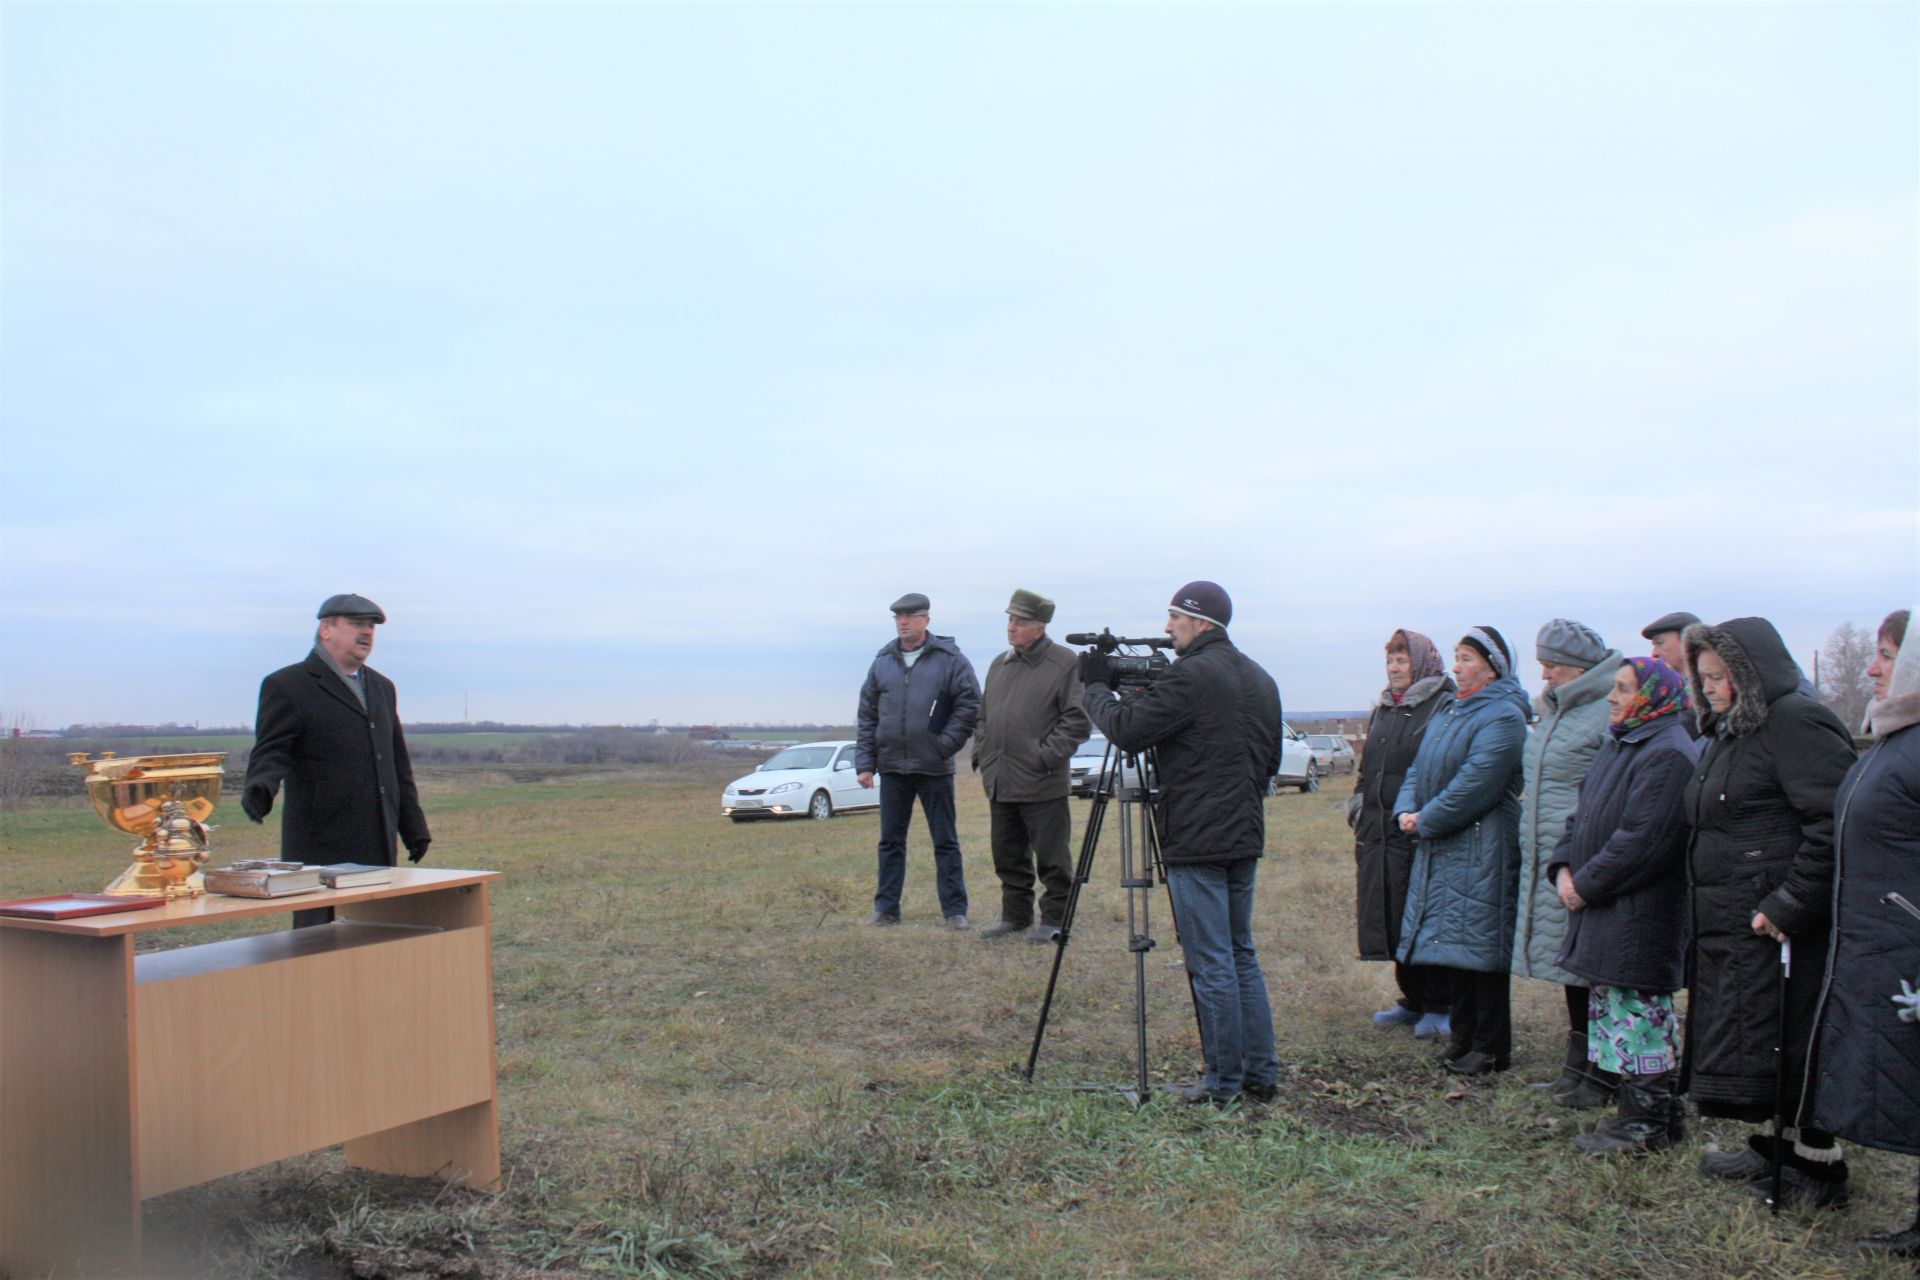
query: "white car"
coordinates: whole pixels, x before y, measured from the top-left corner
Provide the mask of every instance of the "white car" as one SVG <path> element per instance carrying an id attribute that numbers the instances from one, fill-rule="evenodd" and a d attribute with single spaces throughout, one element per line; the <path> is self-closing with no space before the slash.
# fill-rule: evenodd
<path id="1" fill-rule="evenodd" d="M 851 741 L 824 741 L 793 745 L 777 753 L 751 773 L 728 784 L 722 796 L 722 813 L 735 822 L 781 817 L 806 817 L 823 821 L 838 812 L 879 807 L 879 787 L 861 788 L 854 763 L 855 743 Z"/>
<path id="2" fill-rule="evenodd" d="M 1109 745 L 1108 739 L 1097 732 L 1077 748 L 1069 764 L 1071 795 L 1090 797 L 1096 789 Z M 1127 768 L 1122 761 L 1122 785 L 1138 785 L 1138 766 Z"/>
<path id="3" fill-rule="evenodd" d="M 1274 781 L 1274 789 L 1291 786 L 1297 787 L 1303 793 L 1318 791 L 1320 771 L 1314 760 L 1313 752 L 1307 738 L 1282 721 L 1282 755 L 1280 767 Z"/>

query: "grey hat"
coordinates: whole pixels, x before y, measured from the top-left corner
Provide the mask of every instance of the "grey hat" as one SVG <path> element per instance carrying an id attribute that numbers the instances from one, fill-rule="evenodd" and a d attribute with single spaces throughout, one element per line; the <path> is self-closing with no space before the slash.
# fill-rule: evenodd
<path id="1" fill-rule="evenodd" d="M 1689 626 L 1700 623 L 1702 619 L 1690 612 L 1676 611 L 1664 615 L 1647 625 L 1641 632 L 1642 637 L 1651 641 L 1655 636 L 1668 632 L 1682 632 Z"/>
<path id="2" fill-rule="evenodd" d="M 341 593 L 329 597 L 322 603 L 316 616 L 319 620 L 336 616 L 359 619 L 368 618 L 379 624 L 385 624 L 387 620 L 383 610 L 368 598 L 355 593 Z"/>
<path id="3" fill-rule="evenodd" d="M 1043 624 L 1052 622 L 1056 606 L 1053 601 L 1034 592 L 1024 589 L 1015 589 L 1006 610 L 1007 615 L 1017 618 L 1039 622 Z"/>
<path id="4" fill-rule="evenodd" d="M 908 593 L 895 601 L 889 608 L 895 615 L 928 613 L 930 609 L 930 601 L 926 595 L 919 593 Z"/>
<path id="5" fill-rule="evenodd" d="M 1543 663 L 1591 669 L 1607 656 L 1609 649 L 1598 633 L 1583 623 L 1556 617 L 1541 627 L 1536 638 L 1536 658 Z"/>

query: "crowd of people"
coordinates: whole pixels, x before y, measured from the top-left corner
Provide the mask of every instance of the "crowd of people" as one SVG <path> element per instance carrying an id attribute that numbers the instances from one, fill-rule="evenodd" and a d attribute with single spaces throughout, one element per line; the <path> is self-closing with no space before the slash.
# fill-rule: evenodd
<path id="1" fill-rule="evenodd" d="M 1617 1108 L 1573 1143 L 1588 1155 L 1644 1154 L 1667 1149 L 1685 1135 L 1687 1101 L 1703 1115 L 1759 1124 L 1743 1148 L 1706 1154 L 1701 1168 L 1777 1205 L 1844 1206 L 1849 1194 L 1843 1140 L 1920 1157 L 1920 731 L 1920 646 L 1904 647 L 1910 612 L 1890 613 L 1877 630 L 1865 753 L 1856 755 L 1854 732 L 1815 696 L 1774 626 L 1760 617 L 1707 625 L 1690 613 L 1671 613 L 1646 626 L 1647 656 L 1625 656 L 1580 622 L 1556 618 L 1539 629 L 1534 650 L 1546 689 L 1530 702 L 1517 679 L 1517 654 L 1496 627 L 1474 626 L 1454 644 L 1450 675 L 1432 639 L 1397 629 L 1385 643 L 1386 686 L 1372 711 L 1348 818 L 1356 833 L 1357 943 L 1362 958 L 1393 962 L 1399 999 L 1371 1020 L 1438 1040 L 1443 1069 L 1467 1077 L 1506 1070 L 1512 1058 L 1511 977 L 1553 982 L 1565 988 L 1568 1045 L 1559 1077 L 1536 1085 L 1569 1109 Z M 1920 1258 L 1920 1198 L 1913 1225 L 1860 1240 L 1867 1251 Z"/>

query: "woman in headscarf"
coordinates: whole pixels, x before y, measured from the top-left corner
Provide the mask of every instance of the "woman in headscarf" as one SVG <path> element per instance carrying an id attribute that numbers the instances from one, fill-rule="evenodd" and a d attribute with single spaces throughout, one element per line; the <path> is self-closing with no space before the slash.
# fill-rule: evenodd
<path id="1" fill-rule="evenodd" d="M 1402 629 L 1392 633 L 1385 646 L 1386 686 L 1370 716 L 1353 795 L 1346 806 L 1347 818 L 1355 833 L 1357 936 L 1360 959 L 1394 962 L 1394 975 L 1401 995 L 1394 1005 L 1371 1016 L 1375 1025 L 1413 1025 L 1416 1037 L 1447 1036 L 1452 987 L 1447 974 L 1395 961 L 1414 850 L 1414 840 L 1394 822 L 1392 808 L 1430 717 L 1447 702 L 1454 687 L 1435 644 L 1426 635 Z"/>
<path id="2" fill-rule="evenodd" d="M 1404 964 L 1442 966 L 1454 971 L 1449 1041 L 1440 1058 L 1447 1070 L 1463 1076 L 1506 1070 L 1512 1053 L 1509 986 L 1518 863 L 1517 834 L 1528 699 L 1513 672 L 1513 652 L 1497 630 L 1482 625 L 1471 629 L 1454 648 L 1455 698 L 1434 714 L 1393 805 L 1396 823 L 1417 841 L 1397 957 Z"/>
<path id="3" fill-rule="evenodd" d="M 1701 749 L 1684 722 L 1685 681 L 1657 657 L 1634 657 L 1617 666 L 1606 702 L 1610 713 L 1606 739 L 1578 788 L 1577 803 L 1545 868 L 1568 915 L 1564 942 L 1555 960 L 1590 992 L 1584 1059 L 1619 1084 L 1620 1107 L 1595 1130 L 1574 1138 L 1577 1150 L 1594 1154 L 1647 1152 L 1665 1148 L 1684 1136 L 1684 1114 L 1675 1092 L 1678 1045 L 1674 996 L 1684 979 L 1686 890 L 1684 864 L 1687 835 L 1682 799 Z"/>
<path id="4" fill-rule="evenodd" d="M 1545 623 L 1536 636 L 1536 654 L 1545 687 L 1534 703 L 1536 717 L 1526 740 L 1519 849 L 1518 908 L 1511 969 L 1515 975 L 1561 984 L 1569 1018 L 1565 1054 L 1559 1077 L 1539 1083 L 1559 1105 L 1582 1109 L 1601 1106 L 1612 1097 L 1618 1078 L 1604 1067 L 1588 1062 L 1588 1009 L 1590 993 L 1586 983 L 1557 964 L 1568 925 L 1568 912 L 1547 865 L 1573 811 L 1579 786 L 1608 735 L 1609 694 L 1623 659 L 1591 627 L 1560 617 Z"/>
<path id="5" fill-rule="evenodd" d="M 1920 647 L 1903 645 L 1911 614 L 1903 609 L 1887 617 L 1878 631 L 1867 727 L 1875 742 L 1847 774 L 1837 794 L 1832 935 L 1826 980 L 1817 1010 L 1813 1065 L 1808 1079 L 1809 1124 L 1878 1149 L 1920 1156 L 1920 956 L 1920 919 L 1907 912 L 1920 909 L 1920 726 Z M 1920 1259 L 1920 1207 L 1911 1227 L 1860 1239 L 1861 1248 L 1885 1255 Z"/>
<path id="6" fill-rule="evenodd" d="M 1692 941 L 1683 1086 L 1702 1114 L 1761 1122 L 1776 1114 L 1776 1088 L 1791 1102 L 1800 1097 L 1831 912 L 1835 794 L 1854 758 L 1850 737 L 1833 712 L 1798 689 L 1800 675 L 1775 627 L 1763 618 L 1739 618 L 1714 626 L 1695 624 L 1684 633 L 1693 700 L 1705 731 L 1705 748 L 1684 797 L 1692 834 L 1687 860 Z M 1770 1196 L 1774 1160 L 1782 1162 L 1782 1202 L 1840 1207 L 1848 1200 L 1847 1165 L 1831 1134 L 1786 1117 L 1788 1144 L 1776 1152 L 1769 1134 L 1753 1134 L 1744 1150 L 1708 1153 L 1701 1166 L 1710 1175 L 1747 1182 L 1756 1197 Z"/>

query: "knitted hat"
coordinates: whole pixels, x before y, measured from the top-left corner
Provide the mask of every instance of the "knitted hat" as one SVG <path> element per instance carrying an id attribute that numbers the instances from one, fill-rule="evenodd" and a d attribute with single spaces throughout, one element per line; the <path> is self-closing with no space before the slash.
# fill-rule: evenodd
<path id="1" fill-rule="evenodd" d="M 1536 637 L 1536 657 L 1542 663 L 1591 669 L 1607 656 L 1609 649 L 1597 632 L 1581 623 L 1557 617 L 1542 626 Z"/>
<path id="2" fill-rule="evenodd" d="M 1175 592 L 1169 606 L 1171 610 L 1194 618 L 1211 622 L 1218 627 L 1225 628 L 1229 625 L 1232 611 L 1231 601 L 1224 589 L 1212 581 L 1198 580 L 1187 584 Z"/>
<path id="3" fill-rule="evenodd" d="M 1512 674 L 1513 659 L 1511 649 L 1499 631 L 1491 626 L 1483 625 L 1471 628 L 1461 639 L 1459 643 L 1476 650 L 1494 670 L 1497 678 L 1506 678 Z"/>

